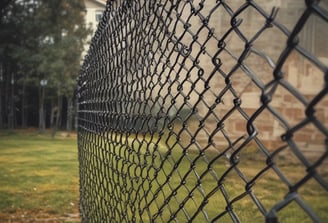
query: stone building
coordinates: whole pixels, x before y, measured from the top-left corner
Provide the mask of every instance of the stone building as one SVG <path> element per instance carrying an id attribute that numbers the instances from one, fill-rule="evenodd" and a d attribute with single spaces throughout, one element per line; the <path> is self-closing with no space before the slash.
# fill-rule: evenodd
<path id="1" fill-rule="evenodd" d="M 115 47 L 111 47 L 110 58 L 103 58 L 102 69 L 106 72 L 111 72 L 112 80 L 103 79 L 98 88 L 105 90 L 101 95 L 112 94 L 109 98 L 118 97 L 115 101 L 107 102 L 113 113 L 118 114 L 122 120 L 127 120 L 122 128 L 133 128 L 132 122 L 140 123 L 151 114 L 162 119 L 162 123 L 171 121 L 166 119 L 166 114 L 179 122 L 169 123 L 170 127 L 185 146 L 193 142 L 203 148 L 210 142 L 220 150 L 247 134 L 248 120 L 255 116 L 253 123 L 258 130 L 258 138 L 270 149 L 274 149 L 282 144 L 281 136 L 287 130 L 297 125 L 305 119 L 306 107 L 323 88 L 325 75 L 313 61 L 295 49 L 284 62 L 281 69 L 283 78 L 274 91 L 271 102 L 261 113 L 255 114 L 262 105 L 261 98 L 263 92 L 272 90 L 270 85 L 274 80 L 274 71 L 285 48 L 290 34 L 306 7 L 305 1 L 285 0 L 257 0 L 247 5 L 247 1 L 238 0 L 214 1 L 170 1 L 158 2 L 130 1 L 134 9 L 130 11 L 116 8 L 115 2 L 110 13 L 110 18 L 115 20 L 109 28 L 108 37 L 115 43 Z M 327 24 L 323 19 L 312 14 L 299 34 L 299 49 L 304 49 L 315 57 L 324 66 L 328 66 L 326 37 L 328 33 Z M 292 137 L 304 149 L 323 149 L 325 137 L 317 128 L 310 124 L 305 126 Z M 326 126 L 328 121 L 327 97 L 315 106 L 317 119 Z M 327 9 L 328 1 L 321 1 L 320 6 Z M 266 25 L 270 14 L 274 15 L 272 22 Z M 121 17 L 121 13 L 130 13 Z"/>
<path id="2" fill-rule="evenodd" d="M 96 30 L 100 21 L 101 21 L 103 14 L 105 10 L 106 4 L 106 0 L 84 0 L 85 6 L 85 22 L 88 28 L 89 27 L 90 27 L 92 31 L 92 33 L 93 34 L 89 35 L 87 43 L 85 47 L 85 53 L 86 53 L 89 47 L 90 41 Z"/>
<path id="3" fill-rule="evenodd" d="M 86 24 L 92 27 L 92 29 L 94 32 L 97 28 L 97 26 L 101 19 L 104 11 L 105 11 L 106 1 L 107 0 L 85 0 L 86 14 L 85 18 L 86 20 Z"/>
<path id="4" fill-rule="evenodd" d="M 197 112 L 195 121 L 188 117 L 188 130 L 184 131 L 180 125 L 175 126 L 176 132 L 189 143 L 192 137 L 196 136 L 196 141 L 204 146 L 212 136 L 216 145 L 224 147 L 228 145 L 225 134 L 233 141 L 245 135 L 247 131 L 247 122 L 241 112 L 234 112 L 226 118 L 226 115 L 234 106 L 236 96 L 241 99 L 240 107 L 248 117 L 252 117 L 262 104 L 260 100 L 263 89 L 274 79 L 273 72 L 286 45 L 289 34 L 306 8 L 304 1 L 298 1 L 290 0 L 256 1 L 257 7 L 250 5 L 242 9 L 245 1 L 235 1 L 225 1 L 228 5 L 221 5 L 215 8 L 212 1 L 205 1 L 201 7 L 195 0 L 192 4 L 182 3 L 177 5 L 172 13 L 168 15 L 170 22 L 164 22 L 166 27 L 166 37 L 158 42 L 159 52 L 164 52 L 164 57 L 156 53 L 153 57 L 157 64 L 162 64 L 165 68 L 158 70 L 161 83 L 156 86 L 152 96 L 159 105 L 165 107 L 172 116 L 181 116 L 182 111 L 188 114 L 196 106 Z M 310 102 L 319 91 L 323 89 L 324 79 L 324 73 L 305 56 L 294 50 L 284 63 L 282 69 L 284 81 L 294 90 L 287 90 L 282 84 L 278 86 L 270 105 L 292 127 L 304 120 L 306 107 L 298 95 Z M 311 15 L 299 35 L 299 45 L 319 59 L 322 64 L 328 65 L 327 45 L 326 38 L 328 31 L 326 22 L 317 16 Z M 280 138 L 287 128 L 266 108 L 255 120 L 254 124 L 259 131 L 258 137 L 269 148 L 275 148 L 282 143 Z M 323 148 L 325 136 L 312 125 L 308 125 L 294 135 L 294 140 L 303 148 Z M 328 97 L 316 106 L 317 119 L 328 126 Z M 279 9 L 272 25 L 260 31 L 265 25 L 267 21 L 262 12 L 269 16 L 274 8 Z M 242 65 L 235 69 L 249 42 L 253 38 L 251 49 L 242 61 Z M 214 132 L 217 125 L 223 119 L 225 135 L 220 131 Z M 238 29 L 232 29 L 233 17 L 239 22 Z M 227 89 L 226 76 L 230 76 L 231 88 Z M 195 16 L 190 16 L 190 12 L 199 9 L 199 14 Z M 328 8 L 328 1 L 321 1 L 322 7 Z M 164 11 L 169 11 L 170 4 L 162 6 Z M 176 48 L 170 55 L 166 54 L 171 48 Z M 198 131 L 199 125 L 203 125 L 205 129 Z M 239 10 L 239 15 L 232 15 Z M 220 69 L 215 68 L 220 62 Z M 150 77 L 149 82 L 154 80 Z M 221 102 L 216 104 L 217 99 Z"/>

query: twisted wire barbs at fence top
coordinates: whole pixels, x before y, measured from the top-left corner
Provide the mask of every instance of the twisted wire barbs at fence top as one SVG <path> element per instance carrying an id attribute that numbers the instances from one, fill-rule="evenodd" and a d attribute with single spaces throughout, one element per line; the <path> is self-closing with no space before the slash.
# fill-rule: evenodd
<path id="1" fill-rule="evenodd" d="M 83 222 L 274 222 L 303 221 L 323 222 L 328 221 L 328 216 L 324 210 L 328 208 L 327 197 L 328 115 L 326 111 L 328 103 L 326 29 L 328 23 L 327 2 L 310 0 L 303 2 L 299 1 L 269 2 L 260 0 L 240 1 L 169 0 L 157 1 L 112 0 L 107 2 L 106 11 L 93 38 L 78 79 L 80 187 L 81 191 L 80 208 Z"/>

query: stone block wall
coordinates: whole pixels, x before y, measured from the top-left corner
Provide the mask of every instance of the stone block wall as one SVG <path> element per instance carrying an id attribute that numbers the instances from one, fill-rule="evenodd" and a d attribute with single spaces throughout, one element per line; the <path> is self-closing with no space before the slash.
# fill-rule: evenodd
<path id="1" fill-rule="evenodd" d="M 224 46 L 221 52 L 219 42 L 231 27 L 231 16 L 223 5 L 214 10 L 212 1 L 206 1 L 198 16 L 190 16 L 191 5 L 187 4 L 178 5 L 175 12 L 170 18 L 173 22 L 168 23 L 166 34 L 171 40 L 163 44 L 164 47 L 177 47 L 177 51 L 158 59 L 158 63 L 163 65 L 162 69 L 158 70 L 162 84 L 150 94 L 160 106 L 164 106 L 173 115 L 179 116 L 179 111 L 182 107 L 191 109 L 195 106 L 197 110 L 197 118 L 188 120 L 188 128 L 183 130 L 180 123 L 175 125 L 175 130 L 180 137 L 185 139 L 184 144 L 188 144 L 194 134 L 197 142 L 204 147 L 211 141 L 217 147 L 226 148 L 230 143 L 246 134 L 247 123 L 244 116 L 240 113 L 235 111 L 231 115 L 225 116 L 233 108 L 236 96 L 241 99 L 241 108 L 249 118 L 261 105 L 260 99 L 262 88 L 272 80 L 274 67 L 286 45 L 288 36 L 275 25 L 265 30 L 253 43 L 253 50 L 243 62 L 243 67 L 234 70 L 239 58 L 245 49 L 245 40 L 233 30 L 224 40 Z M 317 93 L 323 88 L 324 74 L 309 60 L 297 52 L 293 52 L 289 57 L 283 67 L 284 80 L 305 99 L 310 102 Z M 296 125 L 305 118 L 306 106 L 288 90 L 280 84 L 270 105 L 291 127 Z M 320 59 L 323 63 L 327 65 L 327 44 L 323 39 L 328 33 L 325 23 L 318 18 L 311 17 L 300 35 L 300 45 Z M 255 1 L 268 15 L 274 6 L 280 8 L 276 20 L 291 31 L 304 10 L 305 6 L 303 1 L 284 0 L 266 1 Z M 266 110 L 253 122 L 259 131 L 258 137 L 270 150 L 282 145 L 281 136 L 286 129 L 272 113 Z M 249 7 L 236 17 L 243 20 L 238 28 L 248 41 L 252 39 L 259 31 L 266 21 L 262 15 L 254 7 Z M 324 137 L 314 126 L 308 125 L 294 136 L 294 140 L 303 148 L 324 148 Z M 317 118 L 322 122 L 328 124 L 327 98 L 316 107 Z M 225 1 L 232 11 L 236 11 L 245 1 Z M 213 132 L 220 120 L 224 120 L 224 131 Z M 227 89 L 226 76 L 231 75 L 231 88 Z M 208 25 L 203 27 L 204 19 L 208 19 Z M 216 63 L 221 63 L 220 68 L 216 70 Z M 184 48 L 186 55 L 180 55 Z M 199 131 L 199 127 L 203 125 L 204 129 Z M 220 103 L 214 103 L 220 97 Z M 193 6 L 198 5 L 194 0 Z M 207 37 L 213 34 L 213 38 Z"/>

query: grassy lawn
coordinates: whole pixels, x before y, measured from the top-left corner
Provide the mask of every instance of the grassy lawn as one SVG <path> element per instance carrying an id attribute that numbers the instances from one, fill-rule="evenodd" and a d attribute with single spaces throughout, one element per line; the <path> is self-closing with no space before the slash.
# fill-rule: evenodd
<path id="1" fill-rule="evenodd" d="M 94 148 L 88 137 L 85 143 L 85 167 L 83 171 L 86 177 L 84 184 L 88 198 L 84 204 L 85 210 L 92 215 L 96 212 L 115 222 L 121 222 L 123 217 L 119 213 L 124 213 L 124 222 L 130 222 L 135 216 L 135 222 L 150 222 L 150 218 L 154 222 L 186 222 L 191 219 L 196 222 L 233 222 L 227 211 L 227 200 L 231 201 L 234 212 L 241 222 L 265 222 L 264 216 L 260 212 L 253 199 L 254 198 L 259 200 L 267 212 L 275 205 L 284 199 L 289 189 L 272 169 L 268 171 L 259 178 L 252 187 L 252 195 L 245 193 L 246 183 L 242 180 L 235 169 L 231 169 L 228 163 L 223 158 L 215 159 L 216 153 L 212 151 L 207 151 L 200 155 L 198 151 L 191 149 L 186 157 L 182 152 L 182 148 L 174 145 L 174 140 L 161 140 L 158 144 L 158 149 L 154 150 L 156 138 L 135 140 L 135 136 L 129 137 L 114 135 L 110 136 L 112 141 L 108 144 L 108 135 L 92 138 L 103 147 Z M 315 180 L 311 179 L 297 191 L 300 197 L 323 222 L 328 222 L 328 193 Z M 251 152 L 247 154 L 242 154 L 238 168 L 249 180 L 256 176 L 259 171 L 266 167 L 265 159 L 253 156 L 257 155 Z M 312 220 L 294 199 L 282 210 L 278 212 L 279 222 L 289 223 L 300 222 L 312 222 Z M 288 158 L 276 160 L 276 164 L 283 173 L 288 176 L 289 180 L 295 183 L 305 176 L 306 170 L 302 164 L 291 162 Z M 128 140 L 126 144 L 114 143 Z M 215 218 L 221 215 L 218 221 Z M 173 148 L 169 152 L 168 147 Z"/>
<path id="2" fill-rule="evenodd" d="M 54 140 L 47 134 L 38 135 L 36 131 L 14 131 L 13 132 L 5 131 L 0 132 L 0 222 L 48 222 L 49 219 L 53 219 L 53 222 L 78 222 L 78 202 L 79 198 L 78 177 L 78 167 L 76 137 L 57 136 Z"/>
<path id="3" fill-rule="evenodd" d="M 133 135 L 125 146 L 105 145 L 108 138 L 104 137 L 94 139 L 103 146 L 95 148 L 92 142 L 85 147 L 85 155 L 86 168 L 82 170 L 86 177 L 84 185 L 88 192 L 93 196 L 94 200 L 89 199 L 82 202 L 91 211 L 95 211 L 106 216 L 113 216 L 113 213 L 125 213 L 126 219 L 132 219 L 134 215 L 137 223 L 141 218 L 146 222 L 151 218 L 155 222 L 169 222 L 172 217 L 179 222 L 184 222 L 192 218 L 194 222 L 204 222 L 214 220 L 217 215 L 222 214 L 219 223 L 232 222 L 229 213 L 225 213 L 227 204 L 222 192 L 223 190 L 230 201 L 234 201 L 232 205 L 241 222 L 264 222 L 264 218 L 250 195 L 238 198 L 245 190 L 245 185 L 235 170 L 227 171 L 230 165 L 223 159 L 219 159 L 214 162 L 216 153 L 207 152 L 200 156 L 198 152 L 192 150 L 188 151 L 188 156 L 183 155 L 181 148 L 177 146 L 169 153 L 165 144 L 174 145 L 174 140 L 166 142 L 162 141 L 158 143 L 158 150 L 153 151 L 156 139 L 140 141 L 133 140 Z M 48 134 L 39 135 L 35 132 L 21 131 L 12 132 L 4 131 L 0 133 L 0 222 L 79 222 L 78 214 L 79 188 L 76 136 L 67 137 L 60 134 L 53 140 Z M 252 187 L 254 196 L 259 199 L 267 211 L 278 202 L 282 200 L 288 191 L 287 186 L 282 183 L 275 172 L 269 169 Z M 309 180 L 298 192 L 303 200 L 311 207 L 324 222 L 328 222 L 328 193 L 314 180 Z M 312 222 L 301 207 L 294 201 L 278 213 L 279 222 Z M 256 159 L 247 153 L 237 166 L 250 180 L 265 166 L 265 160 Z M 295 182 L 304 176 L 305 171 L 302 165 L 284 160 L 278 166 L 287 175 L 290 180 Z M 221 186 L 217 188 L 218 180 L 227 173 Z"/>

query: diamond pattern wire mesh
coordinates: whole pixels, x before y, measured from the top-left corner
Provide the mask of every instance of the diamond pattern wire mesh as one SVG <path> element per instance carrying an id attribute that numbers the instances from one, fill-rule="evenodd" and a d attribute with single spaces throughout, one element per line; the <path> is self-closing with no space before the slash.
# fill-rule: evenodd
<path id="1" fill-rule="evenodd" d="M 328 23 L 327 2 L 311 0 L 302 1 L 172 0 L 144 1 L 127 0 L 110 0 L 107 4 L 103 19 L 92 41 L 78 79 L 79 132 L 78 139 L 80 170 L 80 208 L 83 222 L 277 222 L 328 222 L 327 211 L 328 172 L 327 167 L 328 122 L 327 105 L 328 80 L 326 31 Z"/>

